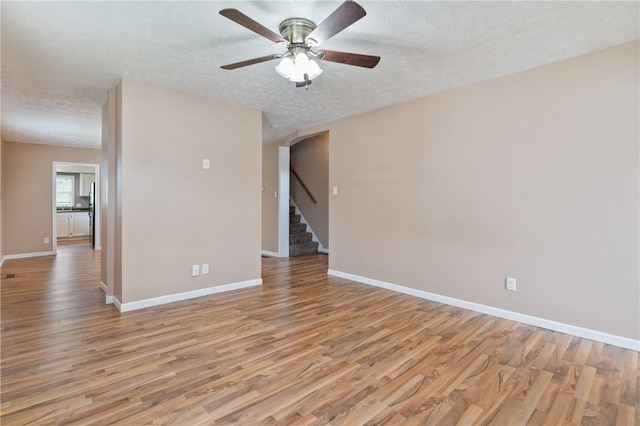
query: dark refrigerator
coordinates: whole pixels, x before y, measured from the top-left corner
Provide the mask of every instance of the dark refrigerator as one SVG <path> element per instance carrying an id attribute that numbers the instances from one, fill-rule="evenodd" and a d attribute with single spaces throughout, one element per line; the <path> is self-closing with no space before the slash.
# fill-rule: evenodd
<path id="1" fill-rule="evenodd" d="M 91 237 L 91 244 L 92 248 L 95 248 L 95 204 L 96 196 L 95 198 L 96 183 L 92 181 L 89 194 L 89 212 L 88 210 L 89 217 L 89 221 Z"/>

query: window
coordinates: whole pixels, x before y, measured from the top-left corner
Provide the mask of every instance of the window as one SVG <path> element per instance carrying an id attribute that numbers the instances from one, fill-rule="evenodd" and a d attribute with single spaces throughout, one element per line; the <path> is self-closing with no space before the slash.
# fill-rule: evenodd
<path id="1" fill-rule="evenodd" d="M 74 202 L 74 176 L 58 175 L 56 178 L 56 207 L 72 207 Z"/>

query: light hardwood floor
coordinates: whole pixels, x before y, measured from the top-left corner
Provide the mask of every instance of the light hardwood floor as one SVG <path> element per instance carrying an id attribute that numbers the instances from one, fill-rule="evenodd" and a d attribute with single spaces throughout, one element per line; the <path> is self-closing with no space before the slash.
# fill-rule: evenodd
<path id="1" fill-rule="evenodd" d="M 287 259 L 263 258 L 263 286 L 120 314 L 114 307 L 104 304 L 104 294 L 99 288 L 99 252 L 78 246 L 59 249 L 59 256 L 6 261 L 1 271 L 1 395 L 2 425 L 49 424 L 294 424 L 356 425 L 365 424 L 511 425 L 568 424 L 640 425 L 639 353 L 327 276 L 327 256 L 321 255 Z"/>

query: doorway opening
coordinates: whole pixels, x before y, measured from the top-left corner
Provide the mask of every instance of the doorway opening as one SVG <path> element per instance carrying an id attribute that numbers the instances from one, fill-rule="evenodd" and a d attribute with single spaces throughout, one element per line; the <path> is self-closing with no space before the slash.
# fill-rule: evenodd
<path id="1" fill-rule="evenodd" d="M 52 251 L 56 255 L 58 247 L 90 247 L 100 250 L 100 237 L 99 228 L 100 218 L 98 201 L 100 172 L 98 164 L 63 162 L 54 161 L 52 167 L 52 225 L 53 232 Z"/>
<path id="2" fill-rule="evenodd" d="M 279 175 L 278 188 L 280 196 L 278 200 L 278 257 L 287 257 L 320 252 L 329 254 L 329 132 L 322 132 L 305 136 L 292 141 L 288 146 L 279 146 L 278 171 Z M 299 234 L 291 235 L 299 227 L 304 228 Z M 290 222 L 293 216 L 294 221 Z"/>

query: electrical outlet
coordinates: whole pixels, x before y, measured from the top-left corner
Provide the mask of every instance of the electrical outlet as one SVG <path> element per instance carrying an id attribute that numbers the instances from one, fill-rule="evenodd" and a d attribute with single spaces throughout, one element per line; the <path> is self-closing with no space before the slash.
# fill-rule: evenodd
<path id="1" fill-rule="evenodd" d="M 192 276 L 195 277 L 199 275 L 199 265 L 192 265 Z"/>
<path id="2" fill-rule="evenodd" d="M 49 243 L 49 237 L 44 237 L 44 243 L 47 244 Z"/>
<path id="3" fill-rule="evenodd" d="M 208 274 L 209 272 L 209 264 L 203 264 L 202 267 L 202 274 Z"/>
<path id="4" fill-rule="evenodd" d="M 511 291 L 516 291 L 516 279 L 511 277 L 506 277 L 506 282 L 505 286 L 506 290 Z"/>

